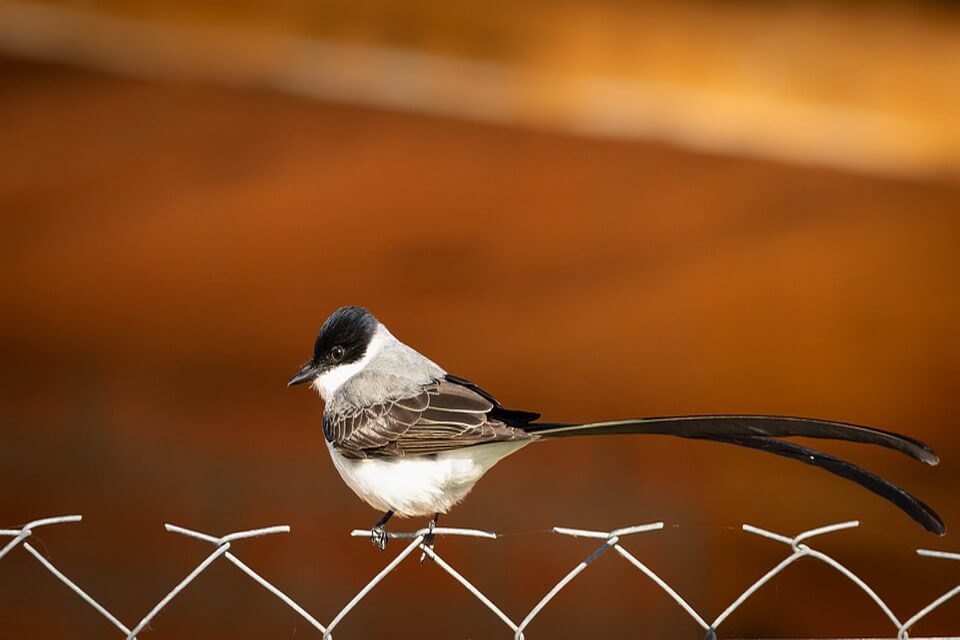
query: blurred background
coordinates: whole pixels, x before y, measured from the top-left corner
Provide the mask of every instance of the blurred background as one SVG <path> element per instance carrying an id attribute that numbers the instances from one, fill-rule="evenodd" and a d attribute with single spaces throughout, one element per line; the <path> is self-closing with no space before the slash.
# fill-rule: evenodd
<path id="1" fill-rule="evenodd" d="M 305 358 L 323 318 L 342 304 L 365 304 L 400 337 L 457 375 L 478 381 L 509 407 L 538 410 L 550 421 L 714 412 L 787 413 L 852 421 L 904 432 L 933 444 L 944 463 L 931 469 L 887 451 L 828 442 L 825 446 L 907 487 L 940 511 L 951 533 L 936 540 L 878 497 L 808 466 L 722 445 L 659 438 L 556 442 L 503 461 L 443 523 L 507 532 L 498 543 L 440 539 L 438 550 L 517 619 L 596 545 L 544 534 L 553 525 L 604 529 L 664 519 L 669 528 L 626 543 L 705 614 L 716 615 L 746 586 L 785 555 L 784 547 L 739 532 L 742 521 L 786 533 L 857 517 L 864 526 L 818 543 L 867 579 L 903 618 L 958 582 L 955 563 L 917 558 L 916 546 L 960 551 L 960 438 L 956 413 L 960 382 L 960 9 L 948 2 L 520 2 L 502 3 L 155 0 L 86 2 L 0 2 L 0 429 L 0 525 L 65 513 L 84 513 L 84 523 L 37 532 L 33 543 L 128 624 L 133 624 L 209 551 L 204 544 L 162 532 L 164 521 L 215 533 L 288 522 L 293 534 L 236 545 L 239 555 L 326 622 L 390 558 L 347 534 L 379 517 L 339 482 L 322 442 L 320 399 L 284 383 Z M 608 554 L 570 585 L 530 628 L 529 637 L 701 637 L 702 632 L 637 571 Z M 800 563 L 769 585 L 723 626 L 723 636 L 890 636 L 889 625 L 867 597 L 822 565 Z M 504 637 L 500 623 L 435 567 L 406 563 L 338 627 L 337 637 Z M 226 562 L 213 566 L 155 620 L 148 638 L 312 638 L 320 635 Z M 0 561 L 0 633 L 9 638 L 106 638 L 116 631 L 20 551 Z M 957 633 L 960 605 L 954 601 L 917 626 L 915 636 Z"/>

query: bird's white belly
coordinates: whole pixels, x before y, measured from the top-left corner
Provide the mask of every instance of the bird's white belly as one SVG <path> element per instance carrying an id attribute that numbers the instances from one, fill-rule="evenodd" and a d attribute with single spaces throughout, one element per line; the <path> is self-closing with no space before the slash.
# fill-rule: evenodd
<path id="1" fill-rule="evenodd" d="M 528 444 L 529 440 L 485 444 L 424 456 L 385 458 L 351 459 L 341 455 L 328 443 L 334 465 L 345 482 L 362 500 L 380 511 L 392 510 L 399 516 L 423 516 L 446 512 L 465 497 L 482 475 L 500 460 Z"/>

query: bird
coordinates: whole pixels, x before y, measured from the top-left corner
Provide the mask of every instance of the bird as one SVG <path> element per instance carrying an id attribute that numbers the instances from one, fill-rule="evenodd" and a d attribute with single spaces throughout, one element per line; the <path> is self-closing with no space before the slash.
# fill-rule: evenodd
<path id="1" fill-rule="evenodd" d="M 370 311 L 357 305 L 337 308 L 324 322 L 314 342 L 313 354 L 288 381 L 288 387 L 309 384 L 323 398 L 322 430 L 333 464 L 344 482 L 365 503 L 384 514 L 370 531 L 371 541 L 383 551 L 387 540 L 385 526 L 391 517 L 431 517 L 425 542 L 432 548 L 438 519 L 465 498 L 477 482 L 499 461 L 535 443 L 568 437 L 614 435 L 665 435 L 730 444 L 763 451 L 814 466 L 858 484 L 894 504 L 926 530 L 943 536 L 946 527 L 936 512 L 913 495 L 873 473 L 835 456 L 786 440 L 796 436 L 871 444 L 892 449 L 929 465 L 939 464 L 939 457 L 929 446 L 911 437 L 866 426 L 829 420 L 773 415 L 695 415 L 642 418 L 582 423 L 540 422 L 540 413 L 504 408 L 495 397 L 475 383 L 452 374 L 394 336 Z"/>

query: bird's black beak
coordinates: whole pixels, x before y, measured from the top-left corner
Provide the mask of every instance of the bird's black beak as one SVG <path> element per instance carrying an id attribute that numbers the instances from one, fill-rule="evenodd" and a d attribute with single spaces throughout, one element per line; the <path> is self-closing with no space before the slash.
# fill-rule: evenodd
<path id="1" fill-rule="evenodd" d="M 319 372 L 319 366 L 312 360 L 304 364 L 291 378 L 288 382 L 287 386 L 290 387 L 311 382 L 316 377 Z"/>

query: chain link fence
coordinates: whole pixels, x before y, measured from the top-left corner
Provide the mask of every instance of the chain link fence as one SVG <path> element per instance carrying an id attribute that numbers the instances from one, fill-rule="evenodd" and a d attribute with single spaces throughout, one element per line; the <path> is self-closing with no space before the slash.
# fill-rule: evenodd
<path id="1" fill-rule="evenodd" d="M 323 635 L 324 640 L 331 638 L 334 630 L 368 594 L 408 557 L 417 550 L 455 580 L 503 623 L 516 640 L 522 640 L 531 622 L 546 609 L 555 596 L 599 557 L 611 549 L 665 592 L 704 631 L 706 639 L 715 639 L 719 628 L 739 608 L 774 577 L 802 558 L 808 558 L 826 564 L 865 593 L 889 622 L 897 640 L 907 640 L 909 631 L 917 622 L 960 593 L 960 584 L 944 593 L 910 616 L 901 619 L 868 584 L 836 559 L 811 547 L 807 542 L 816 537 L 859 526 L 857 521 L 844 522 L 808 530 L 791 537 L 746 524 L 742 526 L 743 531 L 783 544 L 788 553 L 785 558 L 756 580 L 712 620 L 704 616 L 655 572 L 621 544 L 626 538 L 662 529 L 663 522 L 627 527 L 610 531 L 601 531 L 556 527 L 552 531 L 557 535 L 599 540 L 601 544 L 553 586 L 519 622 L 510 617 L 485 594 L 439 555 L 426 541 L 431 530 L 426 528 L 411 532 L 387 532 L 388 539 L 409 540 L 408 544 L 325 624 L 231 552 L 231 544 L 238 540 L 290 532 L 290 526 L 283 525 L 235 532 L 220 536 L 211 535 L 171 524 L 165 525 L 167 531 L 193 538 L 211 545 L 214 549 L 134 625 L 126 625 L 40 553 L 28 542 L 33 531 L 42 527 L 82 521 L 80 514 L 35 520 L 17 528 L 0 530 L 0 537 L 12 538 L 0 550 L 0 560 L 16 548 L 21 548 L 114 626 L 128 640 L 133 640 L 185 589 L 212 564 L 223 558 L 288 606 Z M 483 530 L 437 527 L 431 532 L 438 536 L 456 536 L 496 540 L 497 534 Z M 923 557 L 960 561 L 960 553 L 920 549 L 916 552 Z M 350 534 L 355 537 L 370 537 L 370 530 L 355 530 Z"/>

